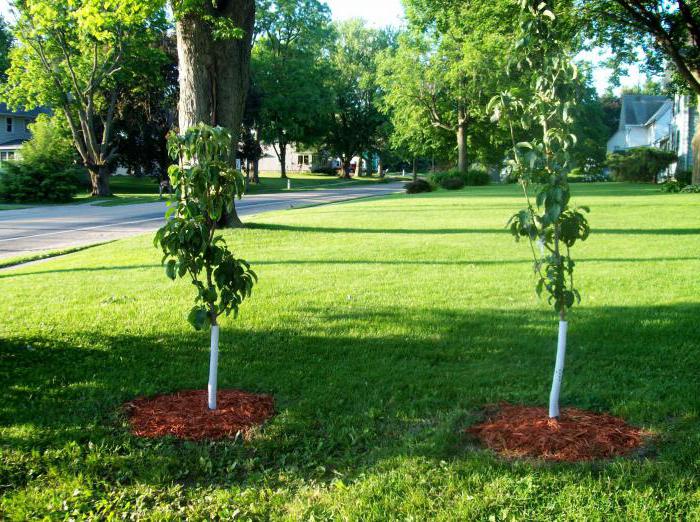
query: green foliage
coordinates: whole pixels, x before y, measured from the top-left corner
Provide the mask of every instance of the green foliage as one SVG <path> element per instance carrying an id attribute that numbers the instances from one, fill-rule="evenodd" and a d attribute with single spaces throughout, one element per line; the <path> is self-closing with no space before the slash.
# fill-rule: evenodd
<path id="1" fill-rule="evenodd" d="M 173 0 L 171 4 L 173 8 L 173 14 L 178 18 L 182 18 L 195 15 L 208 24 L 211 28 L 212 34 L 216 40 L 227 40 L 243 38 L 244 32 L 230 17 L 221 15 L 219 11 L 217 0 Z"/>
<path id="2" fill-rule="evenodd" d="M 223 236 L 217 234 L 217 225 L 225 213 L 232 210 L 235 199 L 243 196 L 245 184 L 242 174 L 231 167 L 233 135 L 227 130 L 219 127 L 214 128 L 201 124 L 182 135 L 171 134 L 169 141 L 170 155 L 179 163 L 170 167 L 171 182 L 176 189 L 176 201 L 170 205 L 167 215 L 168 223 L 157 232 L 154 243 L 164 251 L 163 264 L 170 279 L 189 277 L 197 290 L 195 305 L 187 318 L 197 331 L 216 324 L 220 315 L 238 314 L 239 306 L 250 296 L 257 277 L 246 261 L 235 258 L 228 248 Z"/>
<path id="3" fill-rule="evenodd" d="M 679 160 L 675 152 L 650 147 L 641 147 L 612 153 L 608 155 L 607 165 L 611 170 L 616 181 L 656 182 L 661 173 Z"/>
<path id="4" fill-rule="evenodd" d="M 7 83 L 2 86 L 2 97 L 12 107 L 48 106 L 64 114 L 71 130 L 74 144 L 83 162 L 92 174 L 94 195 L 109 195 L 107 181 L 98 179 L 105 175 L 116 154 L 113 141 L 114 121 L 117 103 L 121 94 L 161 81 L 160 75 L 153 74 L 153 69 L 160 69 L 163 53 L 154 45 L 165 32 L 167 24 L 162 1 L 123 0 L 19 0 L 14 4 L 20 15 L 14 30 L 18 43 L 10 52 L 11 62 Z"/>
<path id="5" fill-rule="evenodd" d="M 577 144 L 577 137 L 572 134 L 575 82 L 579 72 L 573 61 L 572 36 L 566 24 L 562 26 L 548 2 L 533 2 L 522 0 L 521 28 L 515 50 L 516 66 L 519 70 L 535 72 L 525 93 L 504 92 L 492 100 L 490 106 L 494 113 L 494 121 L 505 120 L 513 136 L 513 147 L 508 164 L 509 170 L 520 180 L 527 202 L 527 208 L 515 214 L 508 223 L 512 235 L 518 240 L 525 238 L 529 241 L 534 260 L 534 270 L 538 277 L 537 292 L 540 296 L 546 292 L 549 302 L 564 320 L 569 309 L 582 300 L 574 282 L 575 265 L 570 250 L 577 242 L 586 240 L 591 233 L 586 215 L 590 210 L 586 207 L 572 208 L 570 188 L 566 174 L 570 167 L 570 150 Z M 533 129 L 533 136 L 529 141 L 515 142 L 514 128 L 518 123 L 525 130 Z M 530 192 L 533 188 L 536 194 L 534 203 Z"/>
<path id="6" fill-rule="evenodd" d="M 377 69 L 380 54 L 394 46 L 394 36 L 391 30 L 370 28 L 363 20 L 355 19 L 336 24 L 337 37 L 330 53 L 331 68 L 329 72 L 334 96 L 334 109 L 327 124 L 324 140 L 324 144 L 329 151 L 341 158 L 347 168 L 353 157 L 370 152 L 383 152 L 391 130 L 391 125 L 386 115 L 380 111 L 381 99 L 384 93 L 377 79 Z"/>
<path id="7" fill-rule="evenodd" d="M 406 184 L 406 193 L 411 194 L 428 193 L 433 191 L 433 186 L 428 181 L 421 179 L 417 180 Z"/>
<path id="8" fill-rule="evenodd" d="M 661 191 L 665 193 L 680 193 L 684 187 L 675 179 L 670 179 L 665 181 L 665 182 L 661 184 Z"/>
<path id="9" fill-rule="evenodd" d="M 445 189 L 456 190 L 468 186 L 484 186 L 490 184 L 490 177 L 485 169 L 472 166 L 466 173 L 462 173 L 457 170 L 453 170 L 445 172 L 439 172 L 431 173 L 428 178 L 431 183 L 436 186 L 440 186 Z"/>
<path id="10" fill-rule="evenodd" d="M 10 66 L 10 60 L 9 55 L 14 39 L 11 31 L 5 19 L 0 14 L 0 83 L 4 83 L 8 77 L 6 73 Z"/>
<path id="11" fill-rule="evenodd" d="M 17 202 L 68 202 L 80 191 L 80 178 L 81 170 L 76 165 L 76 155 L 70 139 L 62 121 L 59 117 L 50 117 L 42 114 L 30 128 L 33 137 L 20 148 L 20 160 L 3 164 L 0 176 L 0 199 Z"/>
<path id="12" fill-rule="evenodd" d="M 259 35 L 252 53 L 252 68 L 253 92 L 261 97 L 255 120 L 259 123 L 259 137 L 264 142 L 277 144 L 278 149 L 292 143 L 302 143 L 311 144 L 320 141 L 326 129 L 324 124 L 333 110 L 333 92 L 330 84 L 328 54 L 333 34 L 330 12 L 327 6 L 318 0 L 265 0 L 259 3 L 256 31 Z"/>
<path id="13" fill-rule="evenodd" d="M 700 192 L 700 185 L 695 184 L 697 185 L 689 185 L 685 187 L 681 190 L 682 193 L 691 194 L 699 194 Z"/>
<path id="14" fill-rule="evenodd" d="M 692 183 L 692 171 L 688 170 L 678 170 L 675 174 L 675 179 L 684 187 Z"/>

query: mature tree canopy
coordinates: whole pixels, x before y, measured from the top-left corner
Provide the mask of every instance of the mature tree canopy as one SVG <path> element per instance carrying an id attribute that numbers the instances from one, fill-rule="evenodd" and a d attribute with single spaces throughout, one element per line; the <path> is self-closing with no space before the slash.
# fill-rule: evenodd
<path id="1" fill-rule="evenodd" d="M 260 14 L 255 28 L 258 35 L 253 54 L 253 81 L 256 91 L 260 93 L 260 130 L 262 140 L 274 145 L 281 167 L 282 177 L 286 177 L 286 157 L 288 145 L 293 143 L 318 141 L 321 130 L 319 123 L 332 109 L 332 100 L 327 79 L 329 66 L 326 59 L 333 34 L 330 12 L 327 6 L 318 0 L 263 0 L 260 5 Z"/>
<path id="2" fill-rule="evenodd" d="M 162 7 L 140 0 L 124 0 L 117 2 L 106 0 L 16 0 L 15 7 L 20 15 L 14 32 L 20 44 L 11 51 L 12 62 L 4 95 L 11 105 L 30 107 L 46 105 L 65 113 L 77 151 L 91 175 L 94 196 L 109 195 L 109 163 L 114 159 L 113 134 L 116 109 L 120 97 L 132 87 L 153 82 L 153 63 L 160 63 L 161 55 L 152 44 L 166 23 Z"/>
<path id="3" fill-rule="evenodd" d="M 382 94 L 377 78 L 377 64 L 380 53 L 394 45 L 394 36 L 392 31 L 369 28 L 362 20 L 356 19 L 337 24 L 338 37 L 331 54 L 333 84 L 335 96 L 335 111 L 331 119 L 325 141 L 329 149 L 341 158 L 346 172 L 353 157 L 371 152 L 380 152 L 388 134 L 389 122 L 379 109 L 379 105 Z"/>
<path id="4" fill-rule="evenodd" d="M 10 50 L 13 44 L 13 36 L 10 28 L 4 18 L 0 15 L 0 83 L 5 82 L 7 78 L 7 71 L 10 65 L 10 58 L 9 56 Z"/>

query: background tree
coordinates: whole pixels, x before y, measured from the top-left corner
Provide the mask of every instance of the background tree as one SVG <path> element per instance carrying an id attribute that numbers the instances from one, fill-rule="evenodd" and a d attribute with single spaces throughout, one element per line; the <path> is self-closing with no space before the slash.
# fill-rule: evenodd
<path id="1" fill-rule="evenodd" d="M 153 64 L 154 70 L 148 77 L 148 81 L 135 85 L 122 95 L 117 103 L 114 135 L 119 163 L 135 175 L 157 175 L 161 180 L 166 178 L 170 162 L 167 147 L 167 135 L 176 124 L 177 117 L 178 83 L 177 51 L 174 35 L 163 32 L 157 45 L 162 52 L 162 60 L 157 64 Z"/>
<path id="2" fill-rule="evenodd" d="M 161 6 L 140 0 L 125 0 L 117 3 L 106 0 L 16 0 L 15 6 L 19 16 L 14 33 L 19 43 L 11 52 L 11 63 L 3 97 L 13 106 L 33 107 L 45 105 L 64 112 L 77 150 L 90 175 L 93 196 L 109 196 L 109 165 L 116 155 L 113 140 L 114 123 L 118 101 L 132 86 L 148 81 L 152 64 L 161 57 L 151 44 L 166 22 Z"/>
<path id="3" fill-rule="evenodd" d="M 327 85 L 328 63 L 324 60 L 332 38 L 331 16 L 329 8 L 318 0 L 261 0 L 256 32 L 260 35 L 254 46 L 253 61 L 253 73 L 256 87 L 261 93 L 261 137 L 263 141 L 272 144 L 281 166 L 282 179 L 287 177 L 286 167 L 287 149 L 290 144 L 299 142 L 309 144 L 319 140 L 319 122 L 331 109 L 332 99 Z"/>
<path id="4" fill-rule="evenodd" d="M 675 0 L 660 2 L 656 0 L 589 0 L 581 3 L 581 9 L 587 20 L 592 34 L 596 37 L 598 43 L 610 46 L 614 52 L 616 65 L 636 62 L 640 46 L 646 54 L 648 69 L 653 72 L 665 72 L 666 63 L 672 64 L 680 83 L 697 97 L 700 111 L 700 2 L 685 0 Z M 693 183 L 700 184 L 700 118 L 698 118 L 698 125 L 693 141 L 694 158 L 693 175 Z"/>
<path id="5" fill-rule="evenodd" d="M 382 80 L 393 115 L 395 128 L 399 130 L 413 110 L 420 113 L 413 121 L 435 129 L 436 134 L 451 134 L 459 172 L 466 172 L 470 162 L 479 160 L 499 164 L 506 146 L 505 136 L 500 129 L 490 125 L 486 108 L 490 99 L 509 81 L 505 70 L 506 50 L 511 43 L 513 27 L 508 21 L 513 19 L 513 2 L 476 3 L 472 2 L 444 2 L 437 7 L 421 0 L 406 1 L 410 23 L 409 31 L 400 37 L 398 51 L 383 63 Z"/>
<path id="6" fill-rule="evenodd" d="M 344 175 L 349 176 L 350 163 L 355 156 L 363 156 L 380 149 L 387 133 L 388 119 L 380 110 L 381 88 L 377 81 L 378 58 L 381 52 L 393 45 L 393 32 L 389 30 L 381 30 L 367 27 L 363 21 L 355 19 L 337 24 L 337 39 L 331 53 L 333 91 L 335 98 L 335 110 L 328 122 L 328 128 L 324 139 L 326 147 L 341 159 Z"/>
<path id="7" fill-rule="evenodd" d="M 0 83 L 4 83 L 7 79 L 7 71 L 10 66 L 10 50 L 13 46 L 14 40 L 11 29 L 4 18 L 0 15 Z"/>
<path id="8" fill-rule="evenodd" d="M 230 150 L 236 151 L 249 83 L 251 49 L 255 20 L 255 0 L 171 0 L 176 21 L 179 75 L 180 81 L 179 126 L 181 133 L 201 123 L 228 128 L 234 141 Z M 229 226 L 243 226 L 233 205 L 223 218 Z M 236 161 L 232 155 L 231 162 Z"/>

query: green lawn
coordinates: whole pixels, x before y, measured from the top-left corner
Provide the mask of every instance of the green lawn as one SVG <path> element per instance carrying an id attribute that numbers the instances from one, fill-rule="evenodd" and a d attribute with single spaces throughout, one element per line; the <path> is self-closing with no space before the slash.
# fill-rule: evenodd
<path id="1" fill-rule="evenodd" d="M 594 236 L 577 250 L 583 305 L 572 315 L 569 356 L 563 398 L 565 405 L 615 413 L 657 434 L 645 454 L 630 459 L 579 465 L 503 461 L 461 436 L 483 405 L 502 401 L 545 405 L 554 361 L 557 322 L 553 313 L 535 297 L 527 246 L 513 243 L 503 225 L 522 204 L 516 187 L 488 187 L 410 197 L 400 196 L 258 216 L 255 226 L 227 234 L 237 253 L 252 262 L 260 277 L 259 288 L 238 319 L 222 325 L 221 386 L 275 394 L 279 415 L 250 441 L 206 444 L 139 440 L 130 436 L 120 406 L 134 397 L 205 387 L 208 371 L 208 337 L 190 330 L 184 319 L 191 305 L 191 284 L 168 282 L 149 237 L 130 239 L 0 275 L 0 384 L 1 518 L 9 520 L 107 518 L 194 520 L 214 518 L 314 520 L 696 520 L 700 518 L 700 198 L 695 195 L 661 195 L 655 186 L 575 185 L 576 203 L 591 205 Z"/>

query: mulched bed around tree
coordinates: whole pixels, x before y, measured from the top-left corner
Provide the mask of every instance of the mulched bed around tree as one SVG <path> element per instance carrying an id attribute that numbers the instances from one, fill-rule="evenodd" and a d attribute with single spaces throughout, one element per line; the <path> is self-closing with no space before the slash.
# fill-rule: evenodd
<path id="1" fill-rule="evenodd" d="M 185 391 L 170 395 L 138 399 L 125 405 L 125 410 L 129 418 L 134 435 L 146 438 L 159 438 L 169 436 L 192 441 L 233 439 L 239 434 L 245 438 L 252 429 L 262 425 L 275 414 L 273 397 L 266 395 L 259 395 L 238 391 L 218 391 L 218 408 L 215 412 L 208 409 L 207 391 Z"/>
<path id="2" fill-rule="evenodd" d="M 643 446 L 645 440 L 650 434 L 641 429 L 630 426 L 622 419 L 606 414 L 600 414 L 574 409 L 563 410 L 560 420 L 552 420 L 548 418 L 548 412 L 545 408 L 527 407 L 502 404 L 488 416 L 486 421 L 466 431 L 475 436 L 489 448 L 506 458 L 532 458 L 562 462 L 577 462 L 611 458 L 628 455 Z"/>

